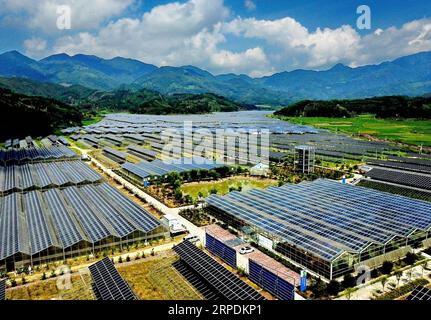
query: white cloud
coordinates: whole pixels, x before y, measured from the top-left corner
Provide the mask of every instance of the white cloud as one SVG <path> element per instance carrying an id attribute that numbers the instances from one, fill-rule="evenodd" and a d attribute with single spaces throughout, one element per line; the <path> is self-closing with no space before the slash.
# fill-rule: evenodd
<path id="1" fill-rule="evenodd" d="M 33 37 L 33 38 L 25 40 L 23 44 L 25 49 L 25 54 L 35 57 L 40 57 L 44 54 L 47 47 L 47 41 L 43 39 Z"/>
<path id="2" fill-rule="evenodd" d="M 257 7 L 255 3 L 251 0 L 245 0 L 244 2 L 244 6 L 245 6 L 247 10 L 252 11 L 256 10 Z"/>
<path id="3" fill-rule="evenodd" d="M 34 56 L 64 52 L 70 54 L 85 53 L 110 58 L 116 56 L 130 57 L 160 66 L 165 65 L 178 66 L 192 64 L 215 73 L 235 72 L 258 76 L 299 68 L 314 69 L 325 69 L 337 63 L 342 63 L 352 66 L 377 63 L 422 51 L 431 50 L 431 19 L 422 19 L 409 22 L 398 28 L 377 29 L 366 35 L 361 35 L 351 25 L 343 25 L 336 28 L 320 28 L 310 30 L 291 17 L 271 20 L 262 20 L 251 18 L 232 17 L 223 0 L 189 0 L 185 2 L 174 2 L 158 6 L 136 18 L 124 17 L 113 19 L 113 15 L 118 15 L 131 4 L 136 5 L 136 0 L 101 0 L 93 1 L 73 0 L 63 0 L 76 6 L 88 4 L 91 9 L 83 9 L 80 26 L 103 25 L 95 30 L 79 30 L 62 35 L 55 34 L 47 40 L 54 45 L 50 47 L 40 39 L 28 39 L 24 45 L 27 52 Z M 0 0 L 0 4 L 5 4 L 7 13 L 22 12 L 26 6 L 33 6 L 35 14 L 28 20 L 43 22 L 40 11 L 45 6 L 60 3 L 60 0 L 40 0 L 36 6 L 34 1 L 26 0 L 18 1 Z M 232 44 L 241 49 L 232 50 Z M 73 28 L 76 22 L 72 21 Z"/>
<path id="4" fill-rule="evenodd" d="M 225 36 L 220 32 L 221 22 L 229 17 L 229 11 L 224 5 L 222 0 L 191 0 L 185 3 L 172 3 L 155 7 L 138 19 L 123 18 L 110 23 L 96 34 L 82 32 L 75 36 L 62 37 L 57 42 L 54 48 L 54 52 L 65 52 L 69 54 L 90 53 L 105 57 L 124 56 L 130 57 L 158 65 L 171 65 L 178 66 L 188 64 L 194 64 L 218 72 L 228 71 L 262 74 L 267 74 L 268 62 L 262 48 L 255 47 L 238 52 L 232 52 L 228 50 L 219 49 L 219 45 L 226 42 Z M 249 70 L 252 65 L 254 70 Z"/>
<path id="5" fill-rule="evenodd" d="M 47 33 L 57 32 L 56 24 L 58 16 L 57 12 L 57 8 L 62 5 L 68 5 L 71 9 L 71 23 L 73 29 L 78 30 L 93 28 L 97 28 L 104 21 L 109 18 L 114 17 L 120 14 L 135 1 L 133 0 L 39 0 L 0 0 L 0 6 L 3 12 L 2 14 L 9 19 L 14 18 L 25 22 L 29 28 L 41 30 Z"/>

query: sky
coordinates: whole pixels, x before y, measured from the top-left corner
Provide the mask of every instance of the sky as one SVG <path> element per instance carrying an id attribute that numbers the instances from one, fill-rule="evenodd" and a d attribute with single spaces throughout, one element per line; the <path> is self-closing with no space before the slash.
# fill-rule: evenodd
<path id="1" fill-rule="evenodd" d="M 136 59 L 159 66 L 172 66 L 193 65 L 216 74 L 229 73 L 246 74 L 255 78 L 279 72 L 300 69 L 325 70 L 339 63 L 354 67 L 370 64 L 375 64 L 423 51 L 431 51 L 431 0 L 327 0 L 184 0 L 180 1 L 160 0 L 0 0 L 0 53 L 11 50 L 17 50 L 35 59 L 40 59 L 55 53 L 79 54 L 93 54 L 107 59 L 119 56 Z M 356 12 L 361 5 L 369 7 L 369 15 L 364 17 L 364 11 Z M 364 22 L 370 22 L 365 30 Z M 70 9 L 70 16 L 64 6 Z"/>

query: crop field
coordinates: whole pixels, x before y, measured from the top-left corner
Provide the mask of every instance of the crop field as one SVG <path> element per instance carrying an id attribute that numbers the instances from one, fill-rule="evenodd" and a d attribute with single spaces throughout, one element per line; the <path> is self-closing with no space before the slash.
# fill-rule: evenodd
<path id="1" fill-rule="evenodd" d="M 246 191 L 255 188 L 266 188 L 270 186 L 276 186 L 278 181 L 271 179 L 262 179 L 247 177 L 239 176 L 241 177 L 233 177 L 218 181 L 204 182 L 200 182 L 185 184 L 181 187 L 181 191 L 185 194 L 189 195 L 196 200 L 200 191 L 204 197 L 207 197 L 212 189 L 216 189 L 218 195 L 223 195 L 228 193 L 230 188 L 233 187 L 237 189 L 241 187 L 243 191 Z"/>
<path id="2" fill-rule="evenodd" d="M 71 280 L 71 287 L 67 289 L 60 289 L 57 285 L 57 278 L 44 280 L 13 288 L 7 290 L 7 300 L 71 300 L 69 299 L 77 300 L 93 300 L 95 297 L 91 289 L 91 280 L 89 274 L 84 274 L 82 279 L 80 275 L 72 275 Z"/>
<path id="3" fill-rule="evenodd" d="M 174 256 L 157 258 L 127 265 L 118 266 L 118 270 L 140 299 L 147 300 L 202 300 L 202 298 L 185 279 L 172 267 L 172 263 L 178 259 Z"/>
<path id="4" fill-rule="evenodd" d="M 314 117 L 282 117 L 280 118 L 294 124 L 310 125 L 316 128 L 329 130 L 333 132 L 341 132 L 352 135 L 369 135 L 380 139 L 414 145 L 418 145 L 431 146 L 431 120 L 399 120 L 377 119 L 371 115 L 363 115 L 353 118 L 336 118 Z"/>

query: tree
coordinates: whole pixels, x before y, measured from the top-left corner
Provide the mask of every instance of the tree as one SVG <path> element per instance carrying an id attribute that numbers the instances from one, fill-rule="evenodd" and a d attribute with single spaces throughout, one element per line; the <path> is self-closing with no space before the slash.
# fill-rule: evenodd
<path id="1" fill-rule="evenodd" d="M 333 296 L 337 296 L 341 289 L 341 285 L 338 281 L 334 280 L 331 280 L 327 286 L 327 290 L 329 295 Z"/>
<path id="2" fill-rule="evenodd" d="M 347 289 L 347 288 L 351 288 L 355 286 L 356 284 L 356 283 L 355 279 L 352 274 L 348 274 L 344 276 L 342 283 L 343 287 Z"/>
<path id="3" fill-rule="evenodd" d="M 427 267 L 428 263 L 428 260 L 423 261 L 420 265 L 421 265 L 422 273 L 422 277 L 424 276 L 424 272 Z"/>
<path id="4" fill-rule="evenodd" d="M 183 195 L 182 191 L 179 189 L 175 189 L 174 194 L 174 198 L 178 201 L 182 199 Z"/>
<path id="5" fill-rule="evenodd" d="M 176 180 L 172 185 L 173 189 L 179 189 L 181 186 L 181 182 L 180 180 Z"/>
<path id="6" fill-rule="evenodd" d="M 417 256 L 417 255 L 411 252 L 408 252 L 405 257 L 404 260 L 406 264 L 410 265 L 414 264 L 418 257 Z"/>
<path id="7" fill-rule="evenodd" d="M 395 272 L 395 276 L 397 280 L 397 287 L 398 287 L 403 274 L 402 271 L 398 270 L 396 271 Z"/>
<path id="8" fill-rule="evenodd" d="M 370 276 L 373 278 L 375 278 L 379 277 L 380 273 L 378 269 L 375 269 L 371 270 Z"/>
<path id="9" fill-rule="evenodd" d="M 315 297 L 315 298 L 319 298 L 325 295 L 326 293 L 327 287 L 325 283 L 319 278 L 318 278 L 315 284 L 310 288 L 313 293 Z"/>
<path id="10" fill-rule="evenodd" d="M 393 268 L 393 263 L 389 261 L 384 261 L 381 269 L 383 274 L 387 274 L 386 275 L 390 274 Z"/>
<path id="11" fill-rule="evenodd" d="M 386 276 L 382 277 L 380 281 L 382 285 L 382 289 L 384 293 L 386 282 L 387 284 L 387 280 L 388 280 Z"/>

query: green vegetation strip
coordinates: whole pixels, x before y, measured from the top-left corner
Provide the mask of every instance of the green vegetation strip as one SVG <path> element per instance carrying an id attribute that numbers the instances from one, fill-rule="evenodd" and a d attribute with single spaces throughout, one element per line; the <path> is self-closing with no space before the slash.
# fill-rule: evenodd
<path id="1" fill-rule="evenodd" d="M 211 192 L 221 195 L 227 194 L 230 188 L 240 189 L 244 191 L 249 190 L 255 188 L 265 188 L 277 185 L 277 181 L 269 179 L 259 179 L 247 177 L 233 177 L 220 181 L 215 181 L 195 183 L 185 184 L 181 186 L 181 191 L 186 194 L 190 195 L 193 199 L 197 199 L 200 193 L 203 197 L 207 197 Z"/>
<path id="2" fill-rule="evenodd" d="M 321 129 L 326 129 L 335 132 L 345 133 L 351 135 L 368 135 L 380 139 L 414 145 L 418 145 L 431 146 L 431 120 L 411 120 L 407 119 L 403 120 L 378 119 L 371 115 L 363 115 L 352 118 L 339 118 L 317 117 L 289 117 L 281 116 L 276 117 L 294 124 L 309 125 Z"/>
<path id="3" fill-rule="evenodd" d="M 393 300 L 408 294 L 409 293 L 415 289 L 416 287 L 421 285 L 424 286 L 428 285 L 430 283 L 425 279 L 421 278 L 413 281 L 409 283 L 398 288 L 394 289 L 391 291 L 383 294 L 374 299 L 377 300 Z"/>

